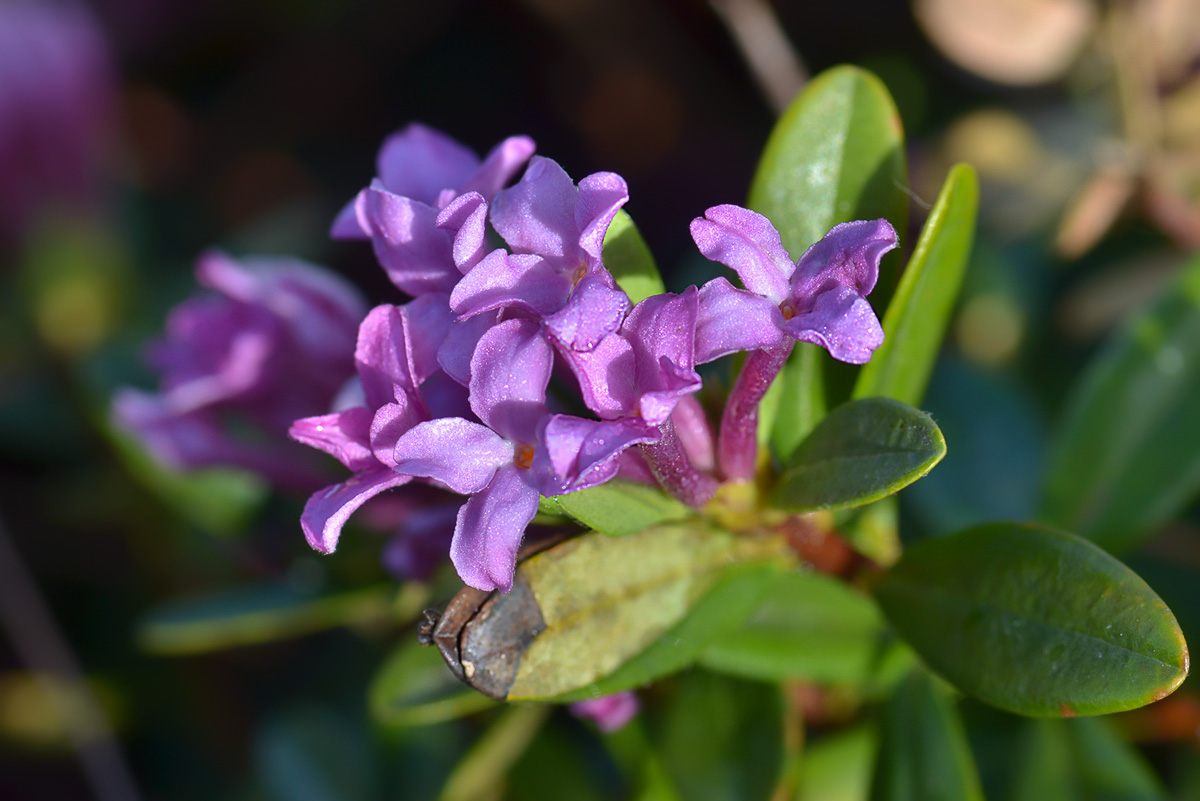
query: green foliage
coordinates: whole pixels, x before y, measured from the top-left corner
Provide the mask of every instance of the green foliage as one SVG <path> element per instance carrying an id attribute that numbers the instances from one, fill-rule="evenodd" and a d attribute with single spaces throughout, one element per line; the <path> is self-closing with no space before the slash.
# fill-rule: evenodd
<path id="1" fill-rule="evenodd" d="M 971 166 L 961 164 L 952 168 L 925 225 L 895 294 L 882 320 L 885 340 L 859 374 L 852 397 L 884 396 L 913 405 L 921 402 L 961 286 L 972 248 L 978 204 L 978 181 Z"/>
<path id="2" fill-rule="evenodd" d="M 1174 617 L 1155 593 L 1137 575 L 1096 546 L 1076 536 L 1030 524 L 996 523 L 975 527 L 946 538 L 922 541 L 910 548 L 874 589 L 889 619 L 927 663 L 963 691 L 1001 708 L 1032 716 L 1068 716 L 1101 714 L 1139 707 L 1172 692 L 1187 676 L 1187 648 Z"/>
<path id="3" fill-rule="evenodd" d="M 635 304 L 650 296 L 663 293 L 665 288 L 652 254 L 631 218 L 625 211 L 620 210 L 612 222 L 605 236 L 603 247 L 603 257 L 605 265 L 621 287 Z"/>
<path id="4" fill-rule="evenodd" d="M 613 536 L 621 536 L 636 533 L 651 526 L 690 517 L 694 512 L 689 507 L 657 488 L 629 481 L 613 480 L 601 485 L 569 494 L 541 499 L 540 508 L 543 512 L 565 515 L 588 528 Z"/>
<path id="5" fill-rule="evenodd" d="M 380 722 L 400 726 L 426 725 L 457 718 L 474 713 L 495 705 L 493 700 L 458 681 L 447 668 L 437 648 L 420 645 L 414 637 L 407 637 L 387 658 L 372 680 L 368 694 L 368 705 L 373 718 Z"/>
<path id="6" fill-rule="evenodd" d="M 1096 358 L 1076 388 L 1053 446 L 1041 514 L 1046 521 L 1075 531 L 1113 552 L 1127 551 L 1140 543 L 1149 532 L 1175 515 L 1200 492 L 1200 416 L 1194 412 L 1200 405 L 1200 261 L 1194 261 L 1180 276 L 1173 288 L 1147 311 L 1131 320 Z"/>
<path id="7" fill-rule="evenodd" d="M 863 685 L 886 683 L 911 664 L 911 653 L 895 640 L 875 603 L 832 577 L 810 572 L 791 572 L 774 583 L 756 609 L 740 625 L 715 638 L 702 653 L 700 663 L 714 670 L 762 680 L 801 679 L 817 683 Z"/>
<path id="8" fill-rule="evenodd" d="M 673 686 L 670 698 L 658 714 L 651 717 L 651 747 L 659 755 L 666 772 L 682 798 L 692 801 L 723 801 L 728 798 L 749 801 L 770 801 L 779 782 L 784 761 L 783 743 L 784 709 L 782 695 L 778 686 L 730 678 L 696 670 L 683 675 Z"/>
<path id="9" fill-rule="evenodd" d="M 927 414 L 887 398 L 868 398 L 846 403 L 831 412 L 809 435 L 793 453 L 771 497 L 773 506 L 794 511 L 841 509 L 866 504 L 896 492 L 927 473 L 945 454 L 946 444 L 935 423 Z"/>
<path id="10" fill-rule="evenodd" d="M 870 801 L 985 801 L 958 710 L 933 678 L 923 671 L 915 671 L 901 684 L 883 711 L 881 746 L 872 784 Z"/>

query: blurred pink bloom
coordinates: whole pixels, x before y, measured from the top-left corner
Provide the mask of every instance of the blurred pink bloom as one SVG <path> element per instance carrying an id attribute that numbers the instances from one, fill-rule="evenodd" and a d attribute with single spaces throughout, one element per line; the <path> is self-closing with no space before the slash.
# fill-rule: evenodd
<path id="1" fill-rule="evenodd" d="M 639 711 L 640 705 L 636 696 L 631 690 L 580 702 L 569 705 L 570 711 L 578 717 L 592 720 L 602 732 L 611 733 L 623 728 Z"/>

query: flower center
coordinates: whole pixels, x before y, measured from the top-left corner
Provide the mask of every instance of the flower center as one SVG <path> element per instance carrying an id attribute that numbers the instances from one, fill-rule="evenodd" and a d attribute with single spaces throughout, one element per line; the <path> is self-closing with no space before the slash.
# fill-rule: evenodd
<path id="1" fill-rule="evenodd" d="M 515 466 L 521 469 L 528 469 L 531 467 L 535 451 L 532 446 L 521 444 L 516 447 L 513 462 Z"/>
<path id="2" fill-rule="evenodd" d="M 785 320 L 789 320 L 796 316 L 797 312 L 791 300 L 789 299 L 780 304 L 780 309 Z"/>
<path id="3" fill-rule="evenodd" d="M 587 273 L 587 268 L 585 263 L 581 261 L 569 274 L 572 282 L 572 287 L 576 286 L 583 278 Z"/>

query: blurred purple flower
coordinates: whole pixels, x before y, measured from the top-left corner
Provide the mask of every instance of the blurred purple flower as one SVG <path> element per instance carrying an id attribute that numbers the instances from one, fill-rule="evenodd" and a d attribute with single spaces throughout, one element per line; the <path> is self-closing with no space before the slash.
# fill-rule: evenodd
<path id="1" fill-rule="evenodd" d="M 0 237 L 15 237 L 48 206 L 85 204 L 96 199 L 99 163 L 112 132 L 116 105 L 116 80 L 106 37 L 88 9 L 76 2 L 13 0 L 0 3 Z"/>
<path id="2" fill-rule="evenodd" d="M 285 436 L 294 419 L 326 410 L 351 374 L 354 333 L 365 308 L 355 288 L 321 268 L 292 259 L 258 257 L 237 261 L 214 251 L 200 257 L 195 270 L 199 283 L 215 292 L 185 301 L 169 313 L 164 337 L 150 348 L 149 359 L 160 374 L 160 392 L 154 394 L 126 388 L 114 399 L 113 414 L 117 423 L 137 436 L 159 461 L 179 469 L 228 465 L 252 470 L 288 487 L 310 489 L 319 478 Z M 230 422 L 242 427 L 241 435 L 234 435 Z"/>
<path id="3" fill-rule="evenodd" d="M 592 720 L 603 733 L 613 733 L 624 727 L 639 711 L 640 705 L 636 695 L 631 691 L 625 691 L 606 696 L 574 703 L 569 706 L 570 712 L 578 717 Z"/>
<path id="4" fill-rule="evenodd" d="M 536 512 L 540 495 L 558 495 L 603 483 L 615 475 L 619 453 L 632 445 L 657 439 L 659 432 L 639 421 L 601 422 L 548 412 L 544 398 L 553 362 L 553 351 L 534 320 L 511 319 L 490 328 L 479 341 L 471 362 L 470 403 L 478 422 L 459 417 L 444 417 L 417 424 L 400 437 L 395 446 L 395 470 L 402 474 L 427 478 L 470 497 L 459 512 L 450 551 L 451 559 L 464 582 L 481 590 L 510 590 L 517 552 L 525 529 Z"/>
<path id="5" fill-rule="evenodd" d="M 790 339 L 824 346 L 836 359 L 856 364 L 865 363 L 883 340 L 883 331 L 866 297 L 876 284 L 881 256 L 898 245 L 895 232 L 887 220 L 857 221 L 837 225 L 793 263 L 783 247 L 779 233 L 765 216 L 737 206 L 725 205 L 708 208 L 705 217 L 693 220 L 691 234 L 702 254 L 737 271 L 745 289 L 737 289 L 721 276 L 700 289 L 700 312 L 697 328 L 697 363 L 705 363 L 735 351 L 774 348 Z"/>

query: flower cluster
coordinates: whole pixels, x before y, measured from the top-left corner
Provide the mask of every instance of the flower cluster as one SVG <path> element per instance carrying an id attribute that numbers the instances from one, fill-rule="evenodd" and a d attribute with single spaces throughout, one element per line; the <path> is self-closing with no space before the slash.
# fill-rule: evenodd
<path id="1" fill-rule="evenodd" d="M 334 551 L 346 520 L 366 501 L 391 488 L 430 492 L 436 520 L 448 519 L 431 495 L 448 490 L 466 497 L 454 520 L 449 557 L 466 584 L 485 590 L 511 588 L 518 548 L 541 499 L 597 486 L 617 476 L 659 485 L 696 509 L 708 503 L 721 481 L 745 481 L 755 477 L 757 404 L 797 341 L 816 343 L 844 362 L 865 363 L 884 333 L 867 301 L 883 254 L 896 244 L 886 220 L 841 224 L 794 262 L 764 216 L 730 204 L 711 208 L 690 229 L 702 254 L 735 270 L 741 289 L 722 277 L 677 293 L 663 292 L 633 304 L 605 263 L 605 235 L 630 196 L 624 179 L 611 172 L 594 173 L 575 183 L 556 162 L 536 155 L 528 137 L 507 138 L 483 159 L 439 132 L 414 124 L 388 138 L 378 157 L 378 177 L 341 211 L 332 227 L 334 237 L 369 240 L 388 277 L 410 300 L 359 313 L 352 296 L 330 281 L 299 280 L 294 269 L 251 272 L 218 255 L 201 260 L 200 278 L 222 295 L 182 306 L 172 317 L 157 359 L 164 374 L 161 396 L 127 393 L 117 400 L 118 415 L 163 456 L 185 466 L 221 460 L 246 465 L 250 460 L 219 435 L 214 410 L 233 407 L 269 428 L 286 419 L 291 438 L 336 457 L 353 475 L 311 495 L 300 520 L 308 542 L 320 552 Z M 702 386 L 697 366 L 739 351 L 751 352 L 729 398 L 716 439 L 695 394 Z M 414 542 L 401 561 L 428 560 Z M 360 319 L 352 347 L 348 325 Z"/>
<path id="2" fill-rule="evenodd" d="M 754 406 L 796 341 L 815 342 L 846 362 L 864 363 L 882 340 L 882 330 L 865 297 L 875 283 L 880 256 L 895 245 L 895 234 L 884 220 L 842 224 L 793 263 L 768 219 L 737 206 L 718 206 L 693 223 L 692 233 L 702 253 L 738 272 L 743 290 L 721 277 L 699 288 L 653 296 L 633 305 L 604 263 L 604 236 L 630 195 L 622 177 L 603 171 L 574 182 L 556 162 L 533 154 L 533 142 L 521 136 L 503 141 L 483 160 L 437 131 L 415 124 L 390 137 L 378 156 L 378 177 L 345 208 L 333 225 L 334 236 L 369 239 L 388 276 L 412 301 L 373 308 L 360 327 L 355 357 L 359 388 L 356 402 L 333 412 L 296 421 L 291 436 L 333 455 L 354 473 L 351 478 L 312 496 L 301 521 L 310 545 L 324 553 L 333 550 L 348 515 L 380 491 L 418 480 L 468 497 L 458 513 L 449 555 L 465 583 L 484 590 L 510 588 L 518 547 L 540 499 L 596 486 L 618 475 L 658 483 L 693 506 L 703 506 L 721 479 L 745 480 L 754 461 L 754 429 L 743 419 L 725 423 L 716 448 L 704 414 L 692 396 L 702 385 L 696 366 L 737 351 L 755 351 L 730 407 Z M 580 396 L 547 396 L 554 376 Z M 521 180 L 503 189 L 523 166 Z"/>

